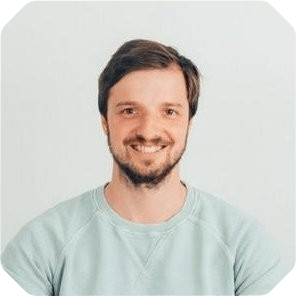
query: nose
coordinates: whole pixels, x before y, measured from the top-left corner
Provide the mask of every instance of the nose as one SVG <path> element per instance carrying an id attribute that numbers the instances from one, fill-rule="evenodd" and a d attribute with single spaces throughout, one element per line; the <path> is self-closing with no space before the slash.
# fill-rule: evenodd
<path id="1" fill-rule="evenodd" d="M 142 138 L 144 142 L 153 142 L 153 143 L 161 138 L 161 123 L 158 117 L 152 113 L 149 114 L 145 114 L 139 121 L 139 124 L 136 131 L 138 136 Z"/>

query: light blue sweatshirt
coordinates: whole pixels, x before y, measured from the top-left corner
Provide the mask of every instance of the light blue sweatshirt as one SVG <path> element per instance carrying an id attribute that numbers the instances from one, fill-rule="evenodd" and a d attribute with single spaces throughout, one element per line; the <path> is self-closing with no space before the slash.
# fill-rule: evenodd
<path id="1" fill-rule="evenodd" d="M 282 262 L 277 248 L 269 236 L 255 219 L 221 200 L 186 184 L 188 189 L 185 203 L 180 211 L 170 219 L 160 224 L 139 224 L 123 219 L 109 206 L 104 196 L 104 185 L 61 203 L 25 225 L 7 246 L 1 257 L 1 266 L 31 295 L 69 295 L 128 294 L 163 295 L 167 294 L 224 295 L 262 295 L 268 293 L 289 272 Z"/>

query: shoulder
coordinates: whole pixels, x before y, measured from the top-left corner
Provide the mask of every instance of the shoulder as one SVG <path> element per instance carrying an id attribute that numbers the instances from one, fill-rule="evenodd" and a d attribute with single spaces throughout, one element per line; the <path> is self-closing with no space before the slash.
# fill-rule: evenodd
<path id="1" fill-rule="evenodd" d="M 248 240 L 250 236 L 264 228 L 255 216 L 244 210 L 236 207 L 230 204 L 221 198 L 196 188 L 193 188 L 198 197 L 198 201 L 196 210 L 192 216 L 192 221 L 210 232 L 224 243 L 233 255 L 243 240 Z"/>
<path id="2" fill-rule="evenodd" d="M 221 228 L 221 231 L 227 226 L 231 227 L 234 224 L 238 223 L 242 223 L 250 225 L 258 225 L 260 224 L 256 218 L 248 212 L 244 210 L 234 206 L 229 203 L 222 198 L 201 190 L 193 187 L 193 189 L 198 197 L 198 202 L 197 209 L 194 213 L 193 219 L 201 220 L 209 224 L 213 227 L 217 228 Z"/>
<path id="3" fill-rule="evenodd" d="M 14 238 L 7 245 L 2 255 L 2 259 L 8 258 L 11 260 L 13 256 L 18 256 L 22 253 L 26 253 L 28 257 L 32 256 L 39 257 L 42 261 L 46 260 L 46 263 L 54 265 L 58 255 L 67 242 L 71 239 L 79 229 L 88 223 L 95 213 L 97 209 L 94 199 L 94 195 L 97 189 L 92 189 L 77 196 L 62 202 L 33 219 L 22 227 Z"/>
<path id="4" fill-rule="evenodd" d="M 215 237 L 217 241 L 222 242 L 225 247 L 230 253 L 233 259 L 233 266 L 236 290 L 235 295 L 251 295 L 253 294 L 260 295 L 268 293 L 288 272 L 286 264 L 283 260 L 278 246 L 270 234 L 265 230 L 263 226 L 256 218 L 246 211 L 237 208 L 231 205 L 220 198 L 206 192 L 196 189 L 194 189 L 198 198 L 198 205 L 192 217 L 193 222 L 201 227 L 208 233 Z"/>
<path id="5" fill-rule="evenodd" d="M 94 200 L 94 196 L 96 189 L 93 189 L 88 191 L 69 199 L 59 203 L 45 212 L 35 218 L 25 225 L 22 229 L 23 231 L 36 229 L 34 230 L 54 231 L 57 235 L 60 231 L 61 235 L 60 239 L 63 240 L 67 238 L 61 236 L 65 235 L 66 236 L 84 224 L 90 219 L 97 209 Z"/>

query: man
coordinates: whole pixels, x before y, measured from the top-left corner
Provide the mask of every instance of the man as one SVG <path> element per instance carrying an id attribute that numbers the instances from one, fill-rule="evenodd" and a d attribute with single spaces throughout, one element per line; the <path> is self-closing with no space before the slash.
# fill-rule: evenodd
<path id="1" fill-rule="evenodd" d="M 273 243 L 255 220 L 217 198 L 199 190 L 180 179 L 178 167 L 185 148 L 192 121 L 197 109 L 200 85 L 200 74 L 195 65 L 172 48 L 150 40 L 132 40 L 122 45 L 112 57 L 99 78 L 99 109 L 102 116 L 102 124 L 114 162 L 111 182 L 58 205 L 26 225 L 8 245 L 2 256 L 2 266 L 28 293 L 36 295 L 154 294 L 221 294 L 225 295 L 266 294 L 288 273 Z"/>

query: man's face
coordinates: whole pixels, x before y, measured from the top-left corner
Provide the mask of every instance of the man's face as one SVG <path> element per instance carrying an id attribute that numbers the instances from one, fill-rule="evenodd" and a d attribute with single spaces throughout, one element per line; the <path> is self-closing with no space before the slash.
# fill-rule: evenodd
<path id="1" fill-rule="evenodd" d="M 110 150 L 115 161 L 115 169 L 119 169 L 119 173 L 124 175 L 136 186 L 144 184 L 149 188 L 151 188 L 162 182 L 165 178 L 176 166 L 185 150 L 189 126 L 189 108 L 185 80 L 182 71 L 175 66 L 164 69 L 141 70 L 129 73 L 111 88 L 109 96 L 107 118 L 102 117 L 102 122 L 104 130 L 108 136 L 108 142 Z"/>

